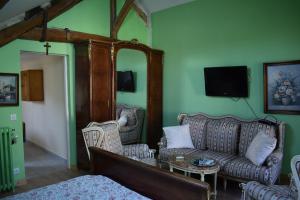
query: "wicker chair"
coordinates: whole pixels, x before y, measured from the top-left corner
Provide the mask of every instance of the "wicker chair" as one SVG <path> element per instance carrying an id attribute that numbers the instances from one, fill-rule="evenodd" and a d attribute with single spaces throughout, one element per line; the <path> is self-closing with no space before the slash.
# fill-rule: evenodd
<path id="1" fill-rule="evenodd" d="M 144 117 L 145 113 L 144 109 L 140 107 L 132 106 L 125 104 L 117 104 L 116 115 L 116 120 L 118 120 L 123 113 L 127 115 L 128 119 L 128 121 L 126 125 L 119 128 L 119 132 L 122 144 L 128 144 L 139 143 L 141 139 L 142 130 L 143 130 Z"/>
<path id="2" fill-rule="evenodd" d="M 88 147 L 92 146 L 100 148 L 110 152 L 125 156 L 129 158 L 153 165 L 156 163 L 154 156 L 155 150 L 149 148 L 147 144 L 122 145 L 119 134 L 119 127 L 117 121 L 109 121 L 104 123 L 90 122 L 86 128 L 82 129 L 84 139 L 88 154 L 90 159 L 90 153 Z"/>
<path id="3" fill-rule="evenodd" d="M 242 199 L 247 200 L 300 200 L 300 193 L 299 195 L 300 187 L 300 155 L 297 155 L 292 158 L 291 162 L 292 176 L 290 185 L 273 185 L 267 186 L 262 184 L 255 181 L 248 182 L 247 184 L 242 184 L 243 192 L 243 194 Z"/>

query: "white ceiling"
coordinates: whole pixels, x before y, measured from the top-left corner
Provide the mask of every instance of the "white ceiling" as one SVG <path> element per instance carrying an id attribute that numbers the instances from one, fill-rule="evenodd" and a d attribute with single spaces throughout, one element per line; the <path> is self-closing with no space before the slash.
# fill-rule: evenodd
<path id="1" fill-rule="evenodd" d="M 151 13 L 163 10 L 172 7 L 183 4 L 194 1 L 196 0 L 135 0 L 138 1 L 141 6 L 143 7 L 146 12 Z"/>
<path id="2" fill-rule="evenodd" d="M 9 0 L 7 4 L 0 10 L 0 22 L 6 21 L 7 20 L 33 8 L 46 3 L 50 2 L 50 0 Z"/>

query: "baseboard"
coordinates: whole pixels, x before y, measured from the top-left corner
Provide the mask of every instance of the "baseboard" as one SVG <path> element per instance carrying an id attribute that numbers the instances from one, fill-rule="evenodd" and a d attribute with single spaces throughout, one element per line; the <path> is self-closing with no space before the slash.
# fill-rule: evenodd
<path id="1" fill-rule="evenodd" d="M 23 179 L 19 180 L 16 182 L 16 186 L 22 186 L 27 184 L 27 180 L 26 179 Z"/>

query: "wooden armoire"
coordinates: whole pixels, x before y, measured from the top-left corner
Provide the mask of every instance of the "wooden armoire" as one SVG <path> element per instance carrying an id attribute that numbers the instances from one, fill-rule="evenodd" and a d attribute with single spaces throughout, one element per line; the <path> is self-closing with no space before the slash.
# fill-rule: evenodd
<path id="1" fill-rule="evenodd" d="M 90 41 L 75 44 L 75 64 L 76 70 L 75 74 L 76 92 L 76 125 L 77 167 L 80 169 L 89 169 L 89 162 L 84 141 L 81 130 L 91 121 L 102 122 L 115 119 L 116 87 L 116 56 L 118 51 L 123 48 L 134 49 L 144 52 L 147 58 L 147 125 L 147 144 L 152 148 L 157 148 L 157 144 L 162 134 L 162 72 L 163 52 L 159 50 L 155 50 L 141 44 L 122 41 L 108 42 L 110 41 Z"/>

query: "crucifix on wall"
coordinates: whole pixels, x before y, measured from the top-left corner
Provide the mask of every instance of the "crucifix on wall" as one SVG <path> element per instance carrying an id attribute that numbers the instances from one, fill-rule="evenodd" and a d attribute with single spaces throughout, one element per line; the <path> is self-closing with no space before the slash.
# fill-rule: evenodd
<path id="1" fill-rule="evenodd" d="M 44 46 L 46 49 L 46 55 L 50 54 L 49 53 L 49 49 L 51 46 L 47 41 L 46 44 Z"/>

